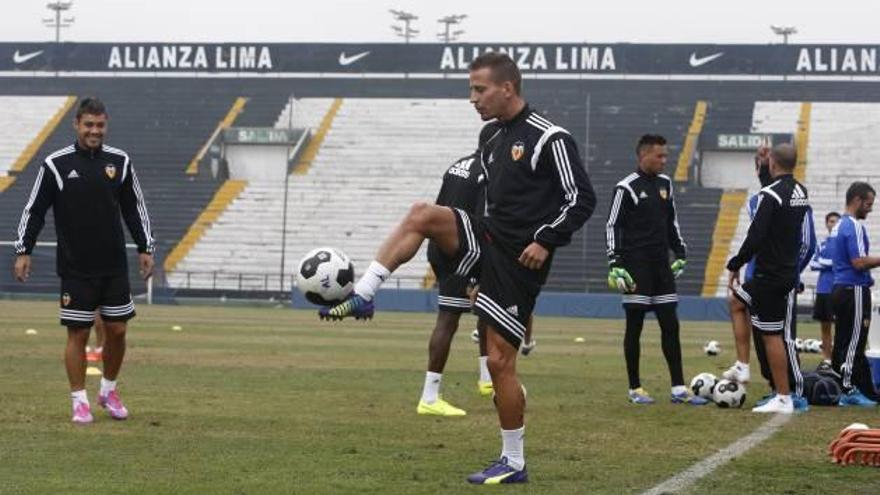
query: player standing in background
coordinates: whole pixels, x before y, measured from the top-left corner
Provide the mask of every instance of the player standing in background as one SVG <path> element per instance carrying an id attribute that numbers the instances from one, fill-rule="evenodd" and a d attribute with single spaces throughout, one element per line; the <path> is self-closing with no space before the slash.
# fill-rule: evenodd
<path id="1" fill-rule="evenodd" d="M 791 144 L 782 144 L 774 147 L 769 155 L 768 169 L 774 182 L 762 189 L 759 197 L 754 219 L 738 252 L 726 265 L 729 271 L 728 288 L 749 309 L 752 325 L 762 332 L 762 340 L 776 392 L 766 403 L 751 410 L 758 413 L 794 413 L 788 372 L 794 372 L 797 388 L 794 393 L 800 395 L 803 382 L 798 364 L 787 358 L 796 353 L 792 342 L 782 337 L 789 334 L 794 317 L 798 276 L 804 243 L 805 226 L 811 219 L 811 212 L 806 188 L 794 179 L 792 173 L 797 163 L 796 152 Z M 751 280 L 739 285 L 739 269 L 755 256 L 755 271 Z"/>
<path id="2" fill-rule="evenodd" d="M 880 396 L 874 386 L 865 351 L 872 316 L 871 291 L 874 282 L 869 270 L 880 266 L 880 257 L 869 255 L 869 238 L 866 227 L 861 223 L 871 211 L 876 194 L 874 189 L 866 182 L 853 182 L 846 192 L 846 212 L 833 230 L 829 239 L 833 268 L 834 285 L 832 296 L 835 318 L 835 331 L 832 358 L 832 367 L 842 378 L 843 394 L 839 401 L 839 406 L 877 406 Z"/>
<path id="3" fill-rule="evenodd" d="M 829 237 L 819 243 L 814 257 L 810 263 L 811 270 L 819 272 L 816 287 L 813 315 L 813 319 L 820 322 L 823 360 L 817 368 L 816 372 L 828 372 L 833 371 L 831 364 L 833 342 L 832 337 L 832 326 L 834 319 L 834 312 L 831 297 L 833 286 L 833 265 L 828 244 Z M 840 214 L 836 212 L 829 212 L 825 217 L 825 225 L 830 235 L 840 218 Z"/>
<path id="4" fill-rule="evenodd" d="M 466 479 L 473 484 L 521 483 L 528 480 L 524 451 L 524 421 L 525 395 L 516 373 L 516 358 L 537 297 L 547 278 L 555 249 L 570 243 L 572 234 L 583 226 L 594 210 L 595 195 L 571 135 L 528 106 L 521 95 L 521 74 L 515 62 L 506 54 L 490 52 L 477 57 L 470 65 L 470 100 L 484 121 L 494 120 L 487 140 L 480 143 L 480 158 L 488 181 L 486 216 L 469 215 L 460 210 L 421 203 L 415 205 L 382 245 L 375 260 L 357 283 L 351 297 L 339 305 L 319 311 L 323 318 L 371 315 L 373 311 L 373 298 L 378 288 L 397 267 L 411 259 L 425 238 L 433 240 L 444 254 L 455 259 L 456 274 L 468 277 L 479 269 L 479 292 L 476 297 L 475 312 L 485 323 L 489 367 L 501 429 L 502 449 L 498 460 Z"/>
<path id="5" fill-rule="evenodd" d="M 672 180 L 662 172 L 665 167 L 668 154 L 665 137 L 646 133 L 639 140 L 636 147 L 638 162 L 637 170 L 620 181 L 615 187 L 606 228 L 606 237 L 610 270 L 608 278 L 609 285 L 623 292 L 622 300 L 626 315 L 626 323 L 623 347 L 629 383 L 628 399 L 634 404 L 651 404 L 656 401 L 641 387 L 639 368 L 641 336 L 645 314 L 650 311 L 655 312 L 661 331 L 661 347 L 671 376 L 671 402 L 705 406 L 709 400 L 691 394 L 685 385 L 683 373 L 675 279 L 683 272 L 686 262 L 686 245 L 680 231 L 675 204 Z M 670 266 L 669 255 L 672 249 L 675 259 Z"/>
<path id="6" fill-rule="evenodd" d="M 453 337 L 458 329 L 461 314 L 470 312 L 471 304 L 467 290 L 472 280 L 455 274 L 453 261 L 443 254 L 435 242 L 431 241 L 428 247 L 428 258 L 438 283 L 438 311 L 436 323 L 429 342 L 429 360 L 421 398 L 417 407 L 417 414 L 445 416 L 464 416 L 467 412 L 452 405 L 442 398 L 440 391 L 443 371 L 445 367 Z M 472 215 L 480 214 L 485 202 L 485 179 L 478 152 L 457 161 L 444 174 L 441 188 L 435 201 L 436 205 L 460 209 Z M 481 344 L 479 361 L 480 375 L 478 386 L 480 393 L 491 394 L 492 390 L 484 344 Z"/>
<path id="7" fill-rule="evenodd" d="M 749 309 L 741 300 L 731 293 L 729 297 L 729 304 L 734 333 L 737 357 L 737 361 L 722 374 L 723 378 L 741 383 L 747 383 L 750 379 L 749 359 L 750 351 L 750 341 L 753 337 L 762 376 L 768 383 L 771 391 L 755 403 L 758 407 L 764 405 L 776 395 L 776 388 L 764 345 L 763 331 L 752 324 Z M 799 357 L 795 343 L 797 332 L 797 319 L 792 317 L 783 334 L 783 338 L 788 366 L 789 387 L 796 391 L 792 399 L 794 408 L 803 412 L 808 409 L 808 403 L 802 395 L 802 386 L 803 382 Z M 795 302 L 796 309 L 796 294 L 803 290 L 800 275 L 807 265 L 815 250 L 815 235 L 811 207 L 802 226 L 801 245 L 798 255 Z M 758 149 L 755 158 L 755 171 L 760 183 L 762 190 L 774 182 L 770 172 L 770 148 L 765 146 Z M 760 191 L 749 198 L 747 206 L 749 221 L 753 222 L 762 196 Z M 756 268 L 756 257 L 752 257 L 746 265 L 744 281 L 749 282 L 754 276 Z"/>
<path id="8" fill-rule="evenodd" d="M 96 311 L 95 316 L 94 328 L 95 334 L 95 347 L 93 348 L 87 345 L 86 350 L 86 357 L 88 362 L 98 362 L 102 360 L 103 354 L 103 349 L 105 338 L 105 327 L 99 311 Z"/>
<path id="9" fill-rule="evenodd" d="M 74 424 L 91 423 L 93 419 L 85 388 L 85 350 L 90 328 L 94 323 L 96 309 L 100 312 L 106 331 L 103 353 L 103 371 L 98 402 L 115 419 L 126 419 L 129 415 L 116 390 L 116 381 L 124 358 L 127 321 L 136 315 L 130 292 L 122 219 L 138 246 L 140 274 L 147 279 L 153 268 L 153 244 L 150 222 L 142 191 L 128 154 L 103 143 L 109 119 L 104 104 L 96 98 L 85 98 L 79 105 L 74 122 L 77 139 L 74 144 L 50 154 L 41 166 L 20 221 L 15 249 L 17 256 L 14 267 L 16 279 L 23 282 L 30 276 L 31 254 L 49 208 L 53 208 L 57 238 L 57 272 L 61 279 L 60 317 L 68 336 L 65 354 L 66 369 L 70 385 Z"/>

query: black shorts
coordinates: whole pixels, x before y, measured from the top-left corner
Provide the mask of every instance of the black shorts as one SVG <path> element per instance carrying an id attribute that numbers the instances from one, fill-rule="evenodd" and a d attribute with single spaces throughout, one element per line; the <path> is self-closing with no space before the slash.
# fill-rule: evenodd
<path id="1" fill-rule="evenodd" d="M 753 278 L 735 289 L 734 295 L 749 308 L 752 326 L 767 334 L 782 334 L 791 323 L 794 316 L 796 292 L 794 288 L 761 281 Z"/>
<path id="2" fill-rule="evenodd" d="M 130 291 L 129 281 L 127 275 L 112 276 L 91 278 L 80 278 L 64 277 L 61 282 L 60 313 L 60 324 L 68 327 L 85 328 L 91 327 L 94 323 L 96 311 L 100 310 L 101 317 L 107 321 L 127 321 L 136 315 Z"/>
<path id="3" fill-rule="evenodd" d="M 503 250 L 497 242 L 493 240 L 486 230 L 479 217 L 472 216 L 461 210 L 455 210 L 459 239 L 459 251 L 453 260 L 457 276 L 474 277 L 479 281 L 479 292 L 474 305 L 474 312 L 489 324 L 517 350 L 525 337 L 525 331 L 541 287 L 542 276 L 547 270 L 531 270 L 519 263 L 518 258 Z"/>
<path id="4" fill-rule="evenodd" d="M 633 261 L 625 260 L 623 266 L 631 275 L 636 285 L 635 292 L 623 294 L 622 301 L 624 308 L 649 309 L 654 306 L 669 304 L 677 305 L 678 299 L 675 281 L 670 265 L 667 261 Z"/>
<path id="5" fill-rule="evenodd" d="M 813 319 L 822 322 L 831 322 L 835 319 L 831 293 L 824 293 L 822 294 L 816 294 L 813 312 Z"/>
<path id="6" fill-rule="evenodd" d="M 475 279 L 459 276 L 453 273 L 452 260 L 446 256 L 431 242 L 428 249 L 428 258 L 437 281 L 438 289 L 438 309 L 454 313 L 465 313 L 471 311 L 471 304 L 467 294 L 468 286 L 476 283 Z"/>

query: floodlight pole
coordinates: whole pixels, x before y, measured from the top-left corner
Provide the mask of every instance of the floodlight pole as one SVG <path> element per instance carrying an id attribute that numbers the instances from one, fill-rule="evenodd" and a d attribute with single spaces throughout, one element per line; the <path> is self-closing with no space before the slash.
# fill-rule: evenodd
<path id="1" fill-rule="evenodd" d="M 394 25 L 391 26 L 397 35 L 404 38 L 405 43 L 409 44 L 411 39 L 415 38 L 419 31 L 410 27 L 411 22 L 418 19 L 419 17 L 412 13 L 400 10 L 388 9 L 396 21 L 403 22 L 404 26 L 402 27 Z"/>
<path id="2" fill-rule="evenodd" d="M 43 19 L 43 23 L 48 27 L 55 29 L 55 43 L 60 43 L 60 32 L 61 28 L 66 28 L 71 26 L 75 20 L 74 16 L 62 19 L 60 14 L 64 11 L 71 9 L 74 0 L 62 1 L 64 0 L 55 0 L 57 1 L 47 3 L 46 8 L 54 12 L 54 19 Z"/>
<path id="3" fill-rule="evenodd" d="M 779 26 L 771 25 L 770 27 L 773 32 L 777 35 L 782 36 L 784 45 L 788 45 L 789 37 L 792 35 L 797 34 L 797 28 L 794 26 Z"/>
<path id="4" fill-rule="evenodd" d="M 465 14 L 459 14 L 457 15 L 449 15 L 441 18 L 436 22 L 444 24 L 444 31 L 438 34 L 438 38 L 445 43 L 450 43 L 457 40 L 458 36 L 464 33 L 463 29 L 451 33 L 451 26 L 460 24 L 468 16 Z"/>
<path id="5" fill-rule="evenodd" d="M 287 222 L 288 202 L 289 181 L 291 171 L 289 167 L 290 153 L 291 149 L 289 144 L 285 160 L 285 176 L 282 215 L 282 232 L 281 247 L 279 292 L 283 294 L 284 290 L 285 265 L 286 251 L 286 235 L 287 231 L 286 226 Z M 288 118 L 288 129 L 292 131 L 293 125 L 294 99 L 294 95 L 290 94 L 288 102 L 289 113 Z"/>

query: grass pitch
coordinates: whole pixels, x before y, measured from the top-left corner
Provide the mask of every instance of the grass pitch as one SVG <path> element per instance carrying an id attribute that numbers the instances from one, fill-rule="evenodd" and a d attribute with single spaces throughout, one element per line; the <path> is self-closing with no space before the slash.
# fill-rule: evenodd
<path id="1" fill-rule="evenodd" d="M 444 397 L 469 413 L 465 418 L 442 419 L 415 415 L 427 358 L 427 340 L 435 318 L 430 314 L 379 313 L 373 322 L 320 323 L 313 311 L 226 307 L 140 306 L 130 328 L 128 351 L 119 389 L 131 412 L 130 421 L 114 422 L 96 407 L 97 379 L 89 377 L 88 387 L 97 422 L 84 428 L 71 425 L 67 384 L 62 364 L 64 329 L 58 325 L 55 303 L 0 301 L 0 397 L 0 493 L 185 493 L 202 494 L 329 493 L 433 494 L 472 493 L 498 488 L 468 486 L 463 479 L 498 455 L 501 441 L 492 402 L 476 394 L 477 350 L 468 337 L 474 320 L 467 316 L 454 343 L 443 384 Z M 622 351 L 623 321 L 552 318 L 536 318 L 537 351 L 519 361 L 519 373 L 528 389 L 526 454 L 532 483 L 505 489 L 521 493 L 641 493 L 750 432 L 769 418 L 743 411 L 667 404 L 668 384 L 656 323 L 648 320 L 642 339 L 642 383 L 660 401 L 649 407 L 629 405 Z M 878 411 L 813 407 L 809 413 L 794 418 L 769 440 L 700 481 L 686 493 L 875 494 L 880 490 L 880 472 L 874 469 L 831 465 L 824 449 L 841 428 L 855 421 L 880 426 Z M 686 378 L 704 370 L 718 374 L 733 360 L 732 338 L 727 324 L 684 322 L 682 332 Z M 720 340 L 724 350 L 719 357 L 704 356 L 700 347 L 708 339 Z M 749 389 L 748 406 L 767 391 L 759 378 Z M 818 337 L 818 327 L 809 324 L 799 327 L 802 337 Z M 816 366 L 818 356 L 806 355 L 805 368 Z M 36 336 L 24 334 L 27 327 L 39 330 Z"/>

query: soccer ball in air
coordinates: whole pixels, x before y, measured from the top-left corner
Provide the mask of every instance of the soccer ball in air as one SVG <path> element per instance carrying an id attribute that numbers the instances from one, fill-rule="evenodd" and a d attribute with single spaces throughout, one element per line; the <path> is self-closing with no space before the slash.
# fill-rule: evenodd
<path id="1" fill-rule="evenodd" d="M 296 274 L 296 283 L 298 288 L 308 301 L 314 304 L 327 306 L 337 303 L 345 299 L 352 292 L 354 280 L 354 266 L 349 257 L 337 249 L 322 246 L 307 253 L 300 262 Z"/>
<path id="2" fill-rule="evenodd" d="M 716 383 L 713 393 L 713 400 L 720 408 L 740 408 L 744 404 L 746 397 L 746 390 L 744 385 L 730 380 L 722 379 Z"/>
<path id="3" fill-rule="evenodd" d="M 690 388 L 693 394 L 704 398 L 712 400 L 714 388 L 718 380 L 716 376 L 710 373 L 704 372 L 695 376 L 690 383 Z"/>
<path id="4" fill-rule="evenodd" d="M 708 355 L 713 356 L 718 355 L 721 351 L 721 347 L 718 341 L 712 340 L 706 343 L 703 348 L 704 352 Z"/>

